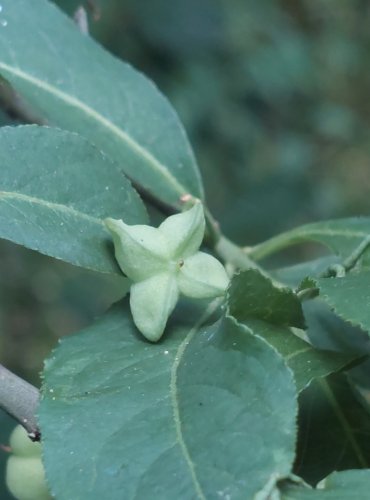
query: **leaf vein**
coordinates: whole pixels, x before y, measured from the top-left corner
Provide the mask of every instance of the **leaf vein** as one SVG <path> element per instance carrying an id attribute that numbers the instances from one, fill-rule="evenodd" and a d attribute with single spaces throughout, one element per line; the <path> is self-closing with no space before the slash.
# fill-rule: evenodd
<path id="1" fill-rule="evenodd" d="M 73 215 L 81 218 L 86 219 L 93 223 L 103 226 L 102 220 L 79 211 L 69 206 L 53 202 L 51 202 L 25 194 L 14 192 L 0 191 L 0 200 L 2 199 L 5 201 L 12 200 L 20 200 L 26 202 L 44 206 L 57 213 L 60 212 L 64 212 L 69 215 Z M 12 205 L 13 209 L 18 209 L 23 216 L 27 219 L 27 214 L 22 212 L 19 208 Z"/>
<path id="2" fill-rule="evenodd" d="M 286 362 L 287 361 L 290 360 L 299 355 L 310 351 L 312 350 L 312 347 L 310 346 L 308 346 L 306 347 L 293 352 L 285 357 Z"/>
<path id="3" fill-rule="evenodd" d="M 201 325 L 215 310 L 219 304 L 219 300 L 215 299 L 208 307 L 205 312 L 194 326 L 189 332 L 178 348 L 171 371 L 170 384 L 170 390 L 173 410 L 173 414 L 177 439 L 189 469 L 191 477 L 193 481 L 195 490 L 199 499 L 206 500 L 206 498 L 196 474 L 195 465 L 192 460 L 183 435 L 182 428 L 179 406 L 177 382 L 177 372 L 184 353 L 189 344 Z"/>
<path id="4" fill-rule="evenodd" d="M 328 399 L 331 406 L 342 427 L 345 434 L 349 443 L 358 459 L 359 464 L 364 468 L 368 468 L 369 464 L 368 464 L 366 459 L 362 452 L 361 448 L 348 422 L 346 417 L 336 399 L 327 381 L 320 379 L 319 383 L 324 393 Z"/>
<path id="5" fill-rule="evenodd" d="M 56 87 L 29 74 L 16 67 L 13 67 L 0 61 L 0 68 L 32 84 L 46 92 L 63 101 L 69 105 L 77 108 L 86 115 L 95 120 L 108 129 L 121 139 L 132 150 L 144 159 L 150 164 L 152 169 L 160 173 L 180 196 L 188 191 L 170 172 L 166 167 L 149 152 L 141 146 L 122 129 L 105 117 L 77 98 L 64 92 Z"/>

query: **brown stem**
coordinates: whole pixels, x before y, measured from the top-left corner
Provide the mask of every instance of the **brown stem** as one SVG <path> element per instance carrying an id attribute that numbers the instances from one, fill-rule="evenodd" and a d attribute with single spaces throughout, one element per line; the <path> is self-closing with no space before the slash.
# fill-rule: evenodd
<path id="1" fill-rule="evenodd" d="M 135 189 L 145 201 L 146 201 L 158 210 L 167 216 L 173 215 L 173 214 L 177 213 L 178 209 L 174 206 L 161 200 L 157 197 L 149 190 L 145 188 L 126 174 L 123 174 L 128 178 Z"/>

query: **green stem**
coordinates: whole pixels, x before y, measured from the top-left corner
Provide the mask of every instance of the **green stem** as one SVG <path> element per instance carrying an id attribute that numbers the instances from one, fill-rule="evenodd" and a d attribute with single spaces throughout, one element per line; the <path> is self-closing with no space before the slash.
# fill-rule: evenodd
<path id="1" fill-rule="evenodd" d="M 224 236 L 221 231 L 218 222 L 213 217 L 207 207 L 204 207 L 207 231 L 206 236 L 206 244 L 215 251 L 218 256 L 224 261 L 241 270 L 249 269 L 251 268 L 260 270 L 262 272 L 261 268 L 249 257 L 243 249 Z"/>
<path id="2" fill-rule="evenodd" d="M 232 242 L 225 237 L 224 236 L 220 236 L 214 248 L 215 251 L 221 259 L 231 264 L 237 268 L 242 270 L 251 269 L 251 268 L 260 270 L 262 273 L 262 270 L 259 265 L 254 262 L 243 250 L 243 249 Z"/>
<path id="3" fill-rule="evenodd" d="M 326 270 L 319 274 L 318 278 L 328 278 L 335 277 L 340 278 L 345 276 L 348 271 L 352 270 L 364 253 L 370 246 L 370 236 L 367 236 L 341 264 L 333 264 L 329 266 Z M 302 301 L 311 299 L 315 298 L 319 295 L 320 289 L 316 287 L 311 287 L 302 289 L 297 292 L 297 297 Z"/>
<path id="4" fill-rule="evenodd" d="M 370 235 L 366 237 L 365 237 L 359 245 L 355 249 L 349 257 L 343 262 L 343 266 L 346 272 L 350 271 L 356 265 L 359 260 L 363 255 L 370 245 Z"/>
<path id="5" fill-rule="evenodd" d="M 323 272 L 318 276 L 322 278 L 335 277 L 343 277 L 350 271 L 355 267 L 358 262 L 370 245 L 370 235 L 363 239 L 360 243 L 346 259 L 340 264 L 335 264 L 331 265 Z"/>
<path id="6" fill-rule="evenodd" d="M 214 250 L 221 259 L 239 269 L 243 270 L 252 268 L 257 269 L 266 274 L 247 254 L 243 249 L 226 238 L 221 231 L 218 223 L 214 218 L 208 208 L 204 204 L 204 209 L 206 224 L 206 233 L 204 242 L 210 249 Z M 171 215 L 176 212 L 176 208 L 167 204 L 160 200 L 150 192 L 135 183 L 131 180 L 131 181 L 142 197 L 155 206 L 159 210 L 167 215 Z"/>
<path id="7" fill-rule="evenodd" d="M 308 300 L 310 300 L 316 298 L 319 294 L 319 288 L 315 287 L 310 287 L 312 288 L 308 288 L 300 290 L 296 293 L 296 294 L 298 298 L 301 302 Z"/>
<path id="8" fill-rule="evenodd" d="M 247 248 L 245 251 L 250 257 L 257 261 L 262 259 L 285 248 L 301 242 L 303 241 L 302 237 L 296 234 L 296 230 L 294 228 L 293 230 L 282 233 L 263 242 L 247 250 Z"/>
<path id="9" fill-rule="evenodd" d="M 205 241 L 206 244 L 215 249 L 215 247 L 222 236 L 219 224 L 213 216 L 205 204 L 204 207 L 204 212 L 206 224 Z"/>

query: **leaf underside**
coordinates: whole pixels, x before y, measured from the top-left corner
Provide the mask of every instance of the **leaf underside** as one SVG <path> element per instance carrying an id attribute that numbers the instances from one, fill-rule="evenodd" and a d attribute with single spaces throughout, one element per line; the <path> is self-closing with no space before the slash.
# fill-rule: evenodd
<path id="1" fill-rule="evenodd" d="M 259 259 L 263 258 L 265 254 L 264 248 L 268 248 L 271 243 L 274 243 L 275 251 L 300 243 L 311 241 L 323 244 L 336 254 L 340 255 L 343 259 L 347 257 L 370 235 L 370 217 L 354 217 L 348 218 L 318 222 L 298 227 L 286 233 L 279 235 L 260 245 L 256 245 L 250 253 L 252 259 L 255 255 Z M 369 266 L 370 262 L 370 251 L 364 253 L 363 262 L 364 266 Z"/>
<path id="2" fill-rule="evenodd" d="M 367 437 L 370 432 L 370 421 L 368 413 L 361 405 L 354 395 L 348 382 L 347 377 L 343 374 L 334 374 L 323 380 L 318 380 L 311 384 L 309 388 L 300 395 L 299 437 L 297 449 L 297 457 L 295 465 L 295 473 L 302 477 L 311 484 L 315 484 L 334 470 L 370 468 L 370 443 Z"/>

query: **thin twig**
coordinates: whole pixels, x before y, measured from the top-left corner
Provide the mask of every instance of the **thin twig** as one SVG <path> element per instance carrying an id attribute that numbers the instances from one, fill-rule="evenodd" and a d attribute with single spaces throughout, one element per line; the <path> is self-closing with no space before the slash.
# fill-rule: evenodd
<path id="1" fill-rule="evenodd" d="M 89 26 L 87 14 L 85 9 L 82 5 L 76 9 L 76 10 L 73 16 L 74 21 L 81 33 L 85 35 L 89 35 Z"/>
<path id="2" fill-rule="evenodd" d="M 40 395 L 38 389 L 13 373 L 0 364 L 0 407 L 19 422 L 26 430 L 30 438 L 34 441 L 40 440 L 40 433 L 36 419 L 36 411 L 39 403 Z"/>
<path id="3" fill-rule="evenodd" d="M 135 189 L 145 201 L 146 201 L 155 208 L 157 209 L 165 215 L 169 216 L 174 214 L 179 210 L 174 206 L 161 200 L 152 193 L 152 192 L 145 188 L 126 174 L 123 174 L 128 178 Z"/>
<path id="4" fill-rule="evenodd" d="M 326 269 L 318 275 L 318 278 L 341 278 L 345 277 L 348 272 L 352 270 L 369 247 L 370 245 L 370 234 L 363 239 L 360 243 L 346 259 L 341 263 L 332 264 Z M 319 288 L 314 286 L 314 287 L 303 288 L 303 289 L 297 291 L 297 297 L 302 301 L 312 299 L 317 297 L 320 292 Z"/>

